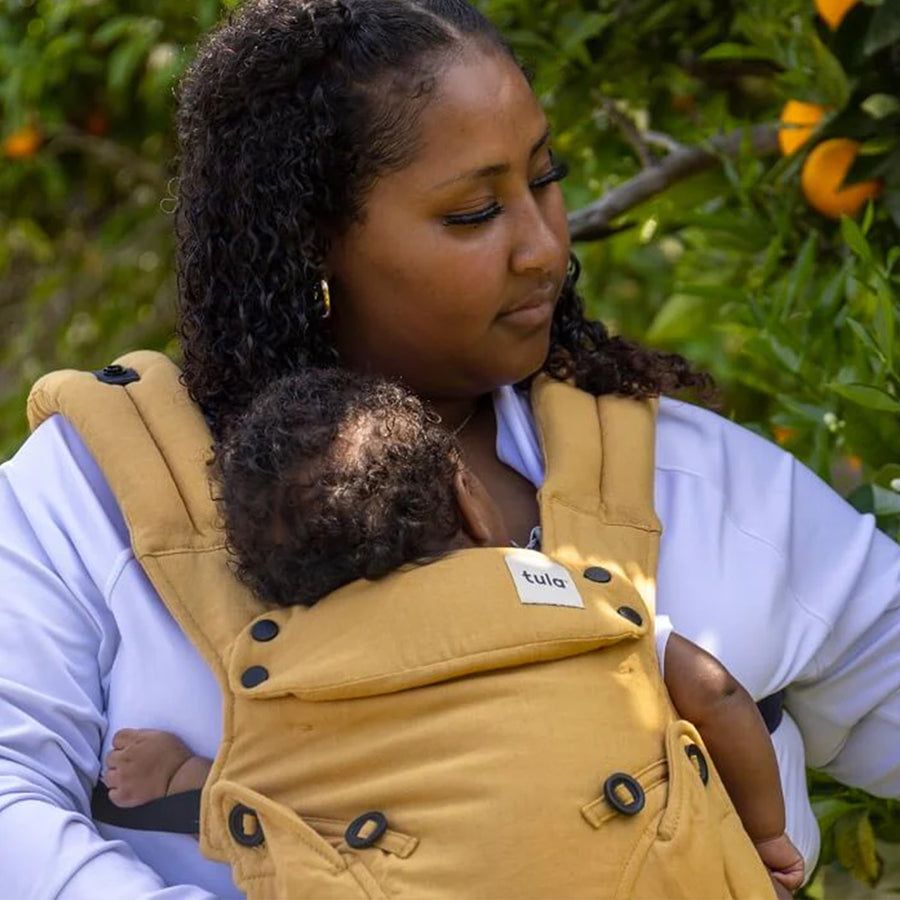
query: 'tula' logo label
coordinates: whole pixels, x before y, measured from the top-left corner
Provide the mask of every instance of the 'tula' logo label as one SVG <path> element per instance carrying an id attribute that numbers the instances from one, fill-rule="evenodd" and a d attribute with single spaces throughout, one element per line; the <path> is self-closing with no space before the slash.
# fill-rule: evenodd
<path id="1" fill-rule="evenodd" d="M 544 574 L 536 574 L 524 569 L 521 572 L 522 577 L 530 584 L 551 586 L 562 589 L 567 588 L 568 583 L 565 579 Z"/>
<path id="2" fill-rule="evenodd" d="M 505 561 L 511 575 L 521 602 L 527 604 L 551 605 L 584 608 L 583 601 L 568 571 L 545 555 L 537 551 L 521 549 L 517 549 L 508 552 L 505 556 Z"/>

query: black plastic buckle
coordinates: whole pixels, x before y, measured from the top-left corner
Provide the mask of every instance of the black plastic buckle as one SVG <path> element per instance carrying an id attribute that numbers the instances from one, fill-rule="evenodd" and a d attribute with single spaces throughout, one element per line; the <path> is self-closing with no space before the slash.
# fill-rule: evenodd
<path id="1" fill-rule="evenodd" d="M 264 833 L 255 810 L 243 804 L 236 804 L 230 812 L 228 820 L 229 831 L 236 842 L 247 847 L 256 847 L 264 842 Z M 256 821 L 257 827 L 253 832 L 247 832 L 244 828 L 245 817 L 251 817 Z"/>
<path id="2" fill-rule="evenodd" d="M 709 776 L 709 769 L 707 761 L 701 749 L 695 744 L 692 743 L 685 746 L 685 753 L 692 762 L 695 763 L 700 777 L 704 785 L 708 784 Z"/>
<path id="3" fill-rule="evenodd" d="M 387 831 L 387 820 L 384 814 L 378 811 L 369 811 L 355 818 L 348 826 L 345 832 L 344 837 L 347 844 L 354 849 L 362 849 L 373 845 Z M 369 822 L 374 824 L 372 830 L 364 836 L 360 833 Z"/>
<path id="4" fill-rule="evenodd" d="M 140 376 L 135 369 L 124 367 L 118 364 L 112 364 L 104 367 L 100 370 L 92 372 L 98 380 L 104 383 L 116 385 L 123 385 L 140 380 Z"/>
<path id="5" fill-rule="evenodd" d="M 645 807 L 645 794 L 639 782 L 631 776 L 625 773 L 618 772 L 608 777 L 603 786 L 604 795 L 608 803 L 615 809 L 621 813 L 629 816 L 637 814 Z M 626 788 L 632 799 L 628 802 L 623 801 L 616 793 L 616 789 L 620 787 Z"/>

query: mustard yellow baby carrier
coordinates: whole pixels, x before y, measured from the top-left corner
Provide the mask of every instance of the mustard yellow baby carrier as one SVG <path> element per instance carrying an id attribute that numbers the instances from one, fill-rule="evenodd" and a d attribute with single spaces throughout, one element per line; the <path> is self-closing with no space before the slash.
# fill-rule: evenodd
<path id="1" fill-rule="evenodd" d="M 654 581 L 660 528 L 652 506 L 654 426 L 652 405 L 613 397 L 599 399 L 543 376 L 534 383 L 532 399 L 548 474 L 539 495 L 544 554 L 503 548 L 472 549 L 371 582 L 352 582 L 312 608 L 266 608 L 231 576 L 205 468 L 212 440 L 203 418 L 179 384 L 177 367 L 160 354 L 139 351 L 98 373 L 58 372 L 41 379 L 28 402 L 31 427 L 59 411 L 75 426 L 103 470 L 123 510 L 137 557 L 164 601 L 218 677 L 224 697 L 224 737 L 201 801 L 200 849 L 211 858 L 229 863 L 247 897 L 289 900 L 466 900 L 559 900 L 563 898 L 735 898 L 775 896 L 694 727 L 677 719 L 660 678 L 652 631 Z"/>

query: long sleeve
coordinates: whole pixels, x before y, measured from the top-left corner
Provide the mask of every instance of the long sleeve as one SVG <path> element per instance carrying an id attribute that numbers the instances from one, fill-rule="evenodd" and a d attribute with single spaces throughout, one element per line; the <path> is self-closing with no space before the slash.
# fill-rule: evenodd
<path id="1" fill-rule="evenodd" d="M 53 418 L 36 432 L 14 459 L 0 468 L 0 834 L 0 869 L 4 874 L 3 894 L 19 898 L 167 898 L 171 900 L 205 900 L 215 895 L 197 887 L 166 887 L 161 876 L 139 859 L 127 843 L 102 837 L 89 816 L 90 792 L 99 775 L 101 750 L 107 729 L 106 710 L 111 675 L 119 648 L 118 628 L 105 597 L 130 555 L 123 521 L 92 461 L 66 424 Z"/>
<path id="2" fill-rule="evenodd" d="M 802 734 L 808 764 L 876 794 L 900 798 L 900 547 L 877 529 L 872 517 L 859 514 L 803 465 L 767 441 L 711 413 L 667 400 L 661 410 L 658 443 L 657 507 L 664 526 L 659 573 L 659 608 L 670 615 L 675 628 L 717 656 L 757 699 L 786 687 L 786 704 Z"/>

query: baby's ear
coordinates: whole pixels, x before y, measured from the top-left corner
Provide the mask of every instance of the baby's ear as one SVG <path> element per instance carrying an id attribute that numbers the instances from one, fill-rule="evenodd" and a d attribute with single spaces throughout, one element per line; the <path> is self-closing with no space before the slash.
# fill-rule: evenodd
<path id="1" fill-rule="evenodd" d="M 461 462 L 453 479 L 457 502 L 463 521 L 464 530 L 477 546 L 509 546 L 508 533 L 501 512 L 480 480 Z"/>

